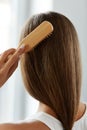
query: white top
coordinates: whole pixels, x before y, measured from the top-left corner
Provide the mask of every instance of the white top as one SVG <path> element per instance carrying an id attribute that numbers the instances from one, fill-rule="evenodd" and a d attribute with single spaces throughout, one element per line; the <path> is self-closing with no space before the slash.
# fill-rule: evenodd
<path id="1" fill-rule="evenodd" d="M 62 130 L 63 130 L 63 128 L 62 124 L 59 120 L 48 114 L 44 112 L 39 112 L 37 113 L 30 118 L 24 121 L 28 121 L 27 122 L 31 120 L 36 120 L 40 121 L 50 128 L 52 130 L 59 130 L 57 129 Z M 78 121 L 75 122 L 72 130 L 87 130 L 87 104 L 86 106 L 86 110 L 83 116 L 82 115 L 82 119 L 81 117 Z"/>

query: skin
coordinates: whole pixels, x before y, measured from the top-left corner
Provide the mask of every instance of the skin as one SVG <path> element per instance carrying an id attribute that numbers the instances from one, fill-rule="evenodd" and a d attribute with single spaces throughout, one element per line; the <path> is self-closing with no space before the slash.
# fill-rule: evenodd
<path id="1" fill-rule="evenodd" d="M 13 49 L 9 49 L 4 52 L 1 54 L 0 55 L 0 87 L 2 87 L 2 86 L 8 79 L 13 73 L 17 67 L 18 66 L 18 62 L 20 58 L 20 57 L 24 51 L 25 49 L 24 45 L 23 47 L 22 45 L 21 47 L 17 49 L 18 50 L 11 48 Z"/>
<path id="2" fill-rule="evenodd" d="M 57 118 L 55 113 L 51 108 L 46 105 L 42 103 L 40 103 L 39 106 L 38 111 L 42 111 L 47 113 L 51 115 L 56 118 Z M 84 114 L 86 109 L 86 105 L 84 103 L 80 102 L 79 107 L 79 109 L 75 118 L 75 121 L 79 120 Z"/>
<path id="3" fill-rule="evenodd" d="M 0 130 L 50 130 L 46 125 L 39 121 L 34 121 L 32 122 L 26 123 L 22 123 L 14 124 L 10 123 L 4 124 L 0 124 Z M 47 113 L 56 118 L 56 115 L 54 111 L 49 107 L 42 103 L 40 103 L 39 106 L 38 111 L 42 111 Z M 81 103 L 80 102 L 78 113 L 77 113 L 75 121 L 79 120 L 84 114 L 85 112 L 85 107 L 86 109 L 85 104 Z"/>
<path id="4" fill-rule="evenodd" d="M 20 58 L 19 57 L 24 53 L 25 47 L 21 46 L 23 47 L 20 47 L 20 48 L 16 50 L 17 49 L 10 49 L 6 51 L 2 54 L 0 56 L 0 87 L 2 87 L 2 86 L 8 79 L 13 73 L 17 67 L 18 66 L 18 62 Z M 46 125 L 39 121 L 32 121 L 34 122 L 24 123 L 20 123 L 16 124 L 8 123 L 0 124 L 0 130 L 50 130 Z M 56 118 L 56 114 L 55 113 L 51 108 L 46 105 L 42 103 L 39 103 L 38 112 L 41 111 L 45 112 Z M 86 110 L 85 104 L 81 103 L 79 105 L 79 109 L 75 119 L 75 121 L 79 120 L 84 114 L 85 112 L 85 108 Z"/>

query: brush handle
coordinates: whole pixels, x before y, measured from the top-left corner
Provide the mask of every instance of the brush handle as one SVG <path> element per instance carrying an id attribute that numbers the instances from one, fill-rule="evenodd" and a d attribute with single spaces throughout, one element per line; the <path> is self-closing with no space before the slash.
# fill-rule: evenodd
<path id="1" fill-rule="evenodd" d="M 53 27 L 51 23 L 47 21 L 42 22 L 38 27 L 37 27 L 29 34 L 20 42 L 19 46 L 20 48 L 20 45 L 25 44 L 26 46 L 25 52 L 27 52 L 31 50 L 33 48 L 38 44 L 49 35 L 50 35 L 53 30 Z"/>

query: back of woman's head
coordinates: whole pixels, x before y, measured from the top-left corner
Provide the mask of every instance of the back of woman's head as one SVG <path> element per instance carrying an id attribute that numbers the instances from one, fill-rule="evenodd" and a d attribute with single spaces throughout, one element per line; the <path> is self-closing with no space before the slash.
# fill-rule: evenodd
<path id="1" fill-rule="evenodd" d="M 72 23 L 64 16 L 60 14 L 53 12 L 47 12 L 49 13 L 44 13 L 33 16 L 26 24 L 23 30 L 22 29 L 21 41 L 27 35 L 36 27 L 42 22 L 46 20 L 50 21 L 53 25 L 54 29 L 53 33 L 47 38 L 44 40 L 36 47 L 29 52 L 23 55 L 21 59 L 21 63 L 22 73 L 24 80 L 24 82 L 28 92 L 35 98 L 41 102 L 49 106 L 56 113 L 57 117 L 62 123 L 65 130 L 71 130 L 73 125 L 78 108 L 80 98 L 81 78 L 81 68 L 80 55 L 79 44 L 76 32 L 74 27 Z"/>

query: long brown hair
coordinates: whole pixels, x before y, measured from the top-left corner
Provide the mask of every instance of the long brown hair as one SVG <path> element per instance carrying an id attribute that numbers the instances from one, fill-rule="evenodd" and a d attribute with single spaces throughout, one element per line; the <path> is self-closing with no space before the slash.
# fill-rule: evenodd
<path id="1" fill-rule="evenodd" d="M 36 27 L 42 22 L 46 20 L 50 21 L 53 25 L 54 29 L 53 33 L 47 38 L 44 40 L 36 47 L 29 52 L 23 55 L 21 59 L 21 65 L 22 73 L 25 85 L 28 92 L 35 98 L 41 102 L 49 106 L 56 113 L 57 117 L 62 123 L 65 130 L 71 130 L 73 126 L 76 114 L 78 110 L 78 106 L 80 101 L 80 97 L 81 79 L 81 63 L 80 54 L 79 43 L 76 31 L 73 25 L 68 18 L 67 19 L 64 15 L 54 12 L 46 12 L 48 13 L 44 13 L 33 16 L 30 20 L 28 20 L 22 31 L 21 37 L 21 41 L 27 35 Z"/>

